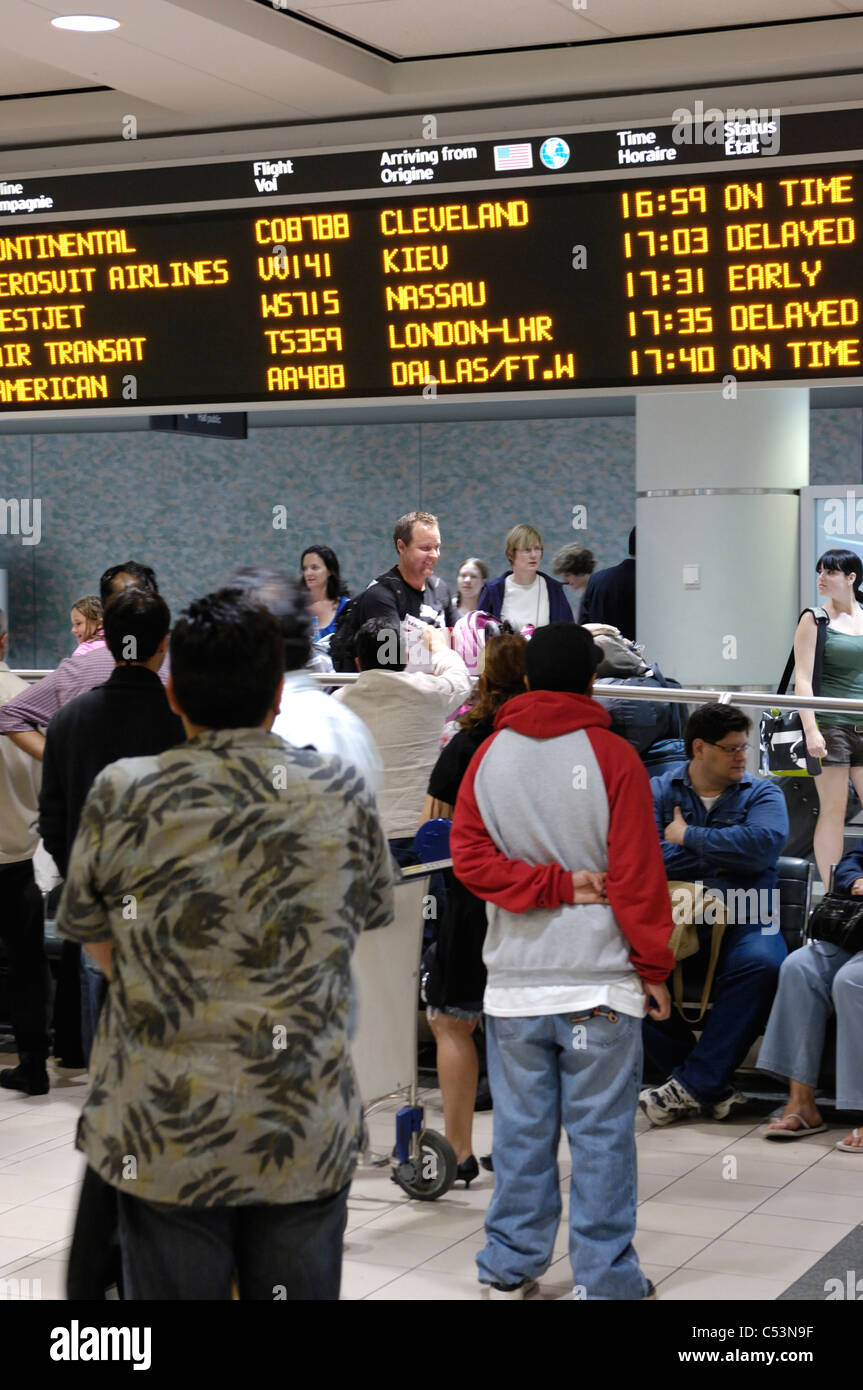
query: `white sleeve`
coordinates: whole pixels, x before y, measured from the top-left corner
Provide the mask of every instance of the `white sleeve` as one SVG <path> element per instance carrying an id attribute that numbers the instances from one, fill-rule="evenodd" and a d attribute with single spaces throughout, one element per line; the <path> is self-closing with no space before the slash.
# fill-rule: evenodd
<path id="1" fill-rule="evenodd" d="M 469 696 L 472 686 L 471 678 L 463 659 L 447 646 L 442 646 L 432 651 L 432 674 L 431 678 L 441 695 L 446 714 L 451 713 L 462 705 Z"/>

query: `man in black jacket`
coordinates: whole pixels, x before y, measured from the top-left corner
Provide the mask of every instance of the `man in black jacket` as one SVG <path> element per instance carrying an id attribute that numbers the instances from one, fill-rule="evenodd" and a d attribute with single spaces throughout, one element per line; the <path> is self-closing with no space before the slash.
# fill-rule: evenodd
<path id="1" fill-rule="evenodd" d="M 168 605 L 157 593 L 129 587 L 108 602 L 103 617 L 106 642 L 116 665 L 108 681 L 68 701 L 52 719 L 47 729 L 40 800 L 40 833 L 64 878 L 82 809 L 93 781 L 104 767 L 121 758 L 161 753 L 186 739 L 180 718 L 171 711 L 158 672 L 166 657 L 170 619 Z M 119 1279 L 115 1191 L 88 1168 L 81 1196 L 67 1275 L 67 1296 L 71 1299 L 103 1299 L 105 1289 Z M 107 985 L 104 977 L 84 953 L 81 964 L 82 998 L 82 1038 L 87 1062 Z"/>
<path id="2" fill-rule="evenodd" d="M 636 611 L 635 592 L 635 560 L 636 528 L 632 527 L 629 537 L 629 557 L 616 566 L 596 571 L 591 575 L 584 593 L 578 620 L 580 624 L 606 623 L 617 627 L 623 636 L 632 640 L 636 637 L 635 624 Z"/>
<path id="3" fill-rule="evenodd" d="M 167 650 L 170 611 L 159 594 L 130 587 L 114 597 L 104 609 L 105 638 L 116 667 L 107 682 L 68 701 L 51 720 L 47 730 L 39 808 L 39 831 L 64 878 L 82 809 L 93 781 L 104 767 L 120 758 L 160 753 L 185 740 L 182 724 L 170 709 L 158 674 Z M 84 1054 L 87 1061 L 105 988 L 104 977 L 82 960 L 82 1021 Z"/>

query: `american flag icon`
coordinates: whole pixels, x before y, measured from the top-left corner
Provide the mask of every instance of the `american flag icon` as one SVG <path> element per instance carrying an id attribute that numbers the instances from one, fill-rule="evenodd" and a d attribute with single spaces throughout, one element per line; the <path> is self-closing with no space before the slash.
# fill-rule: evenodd
<path id="1" fill-rule="evenodd" d="M 533 168 L 532 146 L 527 142 L 509 145 L 498 145 L 494 147 L 494 162 L 496 171 L 507 171 Z"/>

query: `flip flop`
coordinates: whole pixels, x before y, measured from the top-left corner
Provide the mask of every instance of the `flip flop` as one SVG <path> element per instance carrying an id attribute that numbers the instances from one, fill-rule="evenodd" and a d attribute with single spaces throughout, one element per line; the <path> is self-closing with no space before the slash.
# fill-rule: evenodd
<path id="1" fill-rule="evenodd" d="M 857 1154 L 863 1154 L 863 1146 L 855 1145 L 850 1145 L 843 1140 L 836 1142 L 835 1147 L 841 1150 Z M 852 1136 L 855 1138 L 860 1138 L 860 1130 L 855 1128 L 852 1132 Z"/>
<path id="2" fill-rule="evenodd" d="M 781 1119 L 796 1118 L 800 1123 L 800 1127 L 796 1129 L 767 1129 L 762 1133 L 765 1140 L 784 1142 L 798 1140 L 810 1135 L 816 1134 L 826 1131 L 828 1127 L 824 1122 L 817 1125 L 809 1125 L 802 1116 L 794 1112 L 790 1112 Z"/>

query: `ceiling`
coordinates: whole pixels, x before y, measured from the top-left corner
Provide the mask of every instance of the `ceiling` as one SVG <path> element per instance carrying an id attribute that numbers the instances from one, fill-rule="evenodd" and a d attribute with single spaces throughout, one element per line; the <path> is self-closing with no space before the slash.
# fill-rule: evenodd
<path id="1" fill-rule="evenodd" d="M 863 85 L 856 56 L 863 53 L 863 12 L 844 0 L 547 0 L 214 0 L 94 0 L 92 7 L 123 22 L 112 34 L 82 35 L 53 29 L 48 21 L 65 9 L 41 0 L 0 0 L 0 145 L 3 175 L 64 163 L 62 154 L 40 160 L 33 153 L 83 144 L 104 145 L 116 163 L 130 158 L 129 140 L 120 143 L 124 117 L 135 115 L 138 137 L 135 158 L 146 157 L 146 141 L 211 133 L 309 127 L 338 120 L 393 119 L 407 112 L 452 112 L 469 107 L 506 108 L 533 102 L 583 102 L 587 120 L 653 118 L 671 108 L 667 93 L 770 83 L 790 102 L 863 99 Z M 27 150 L 32 155 L 25 165 L 10 154 Z"/>

